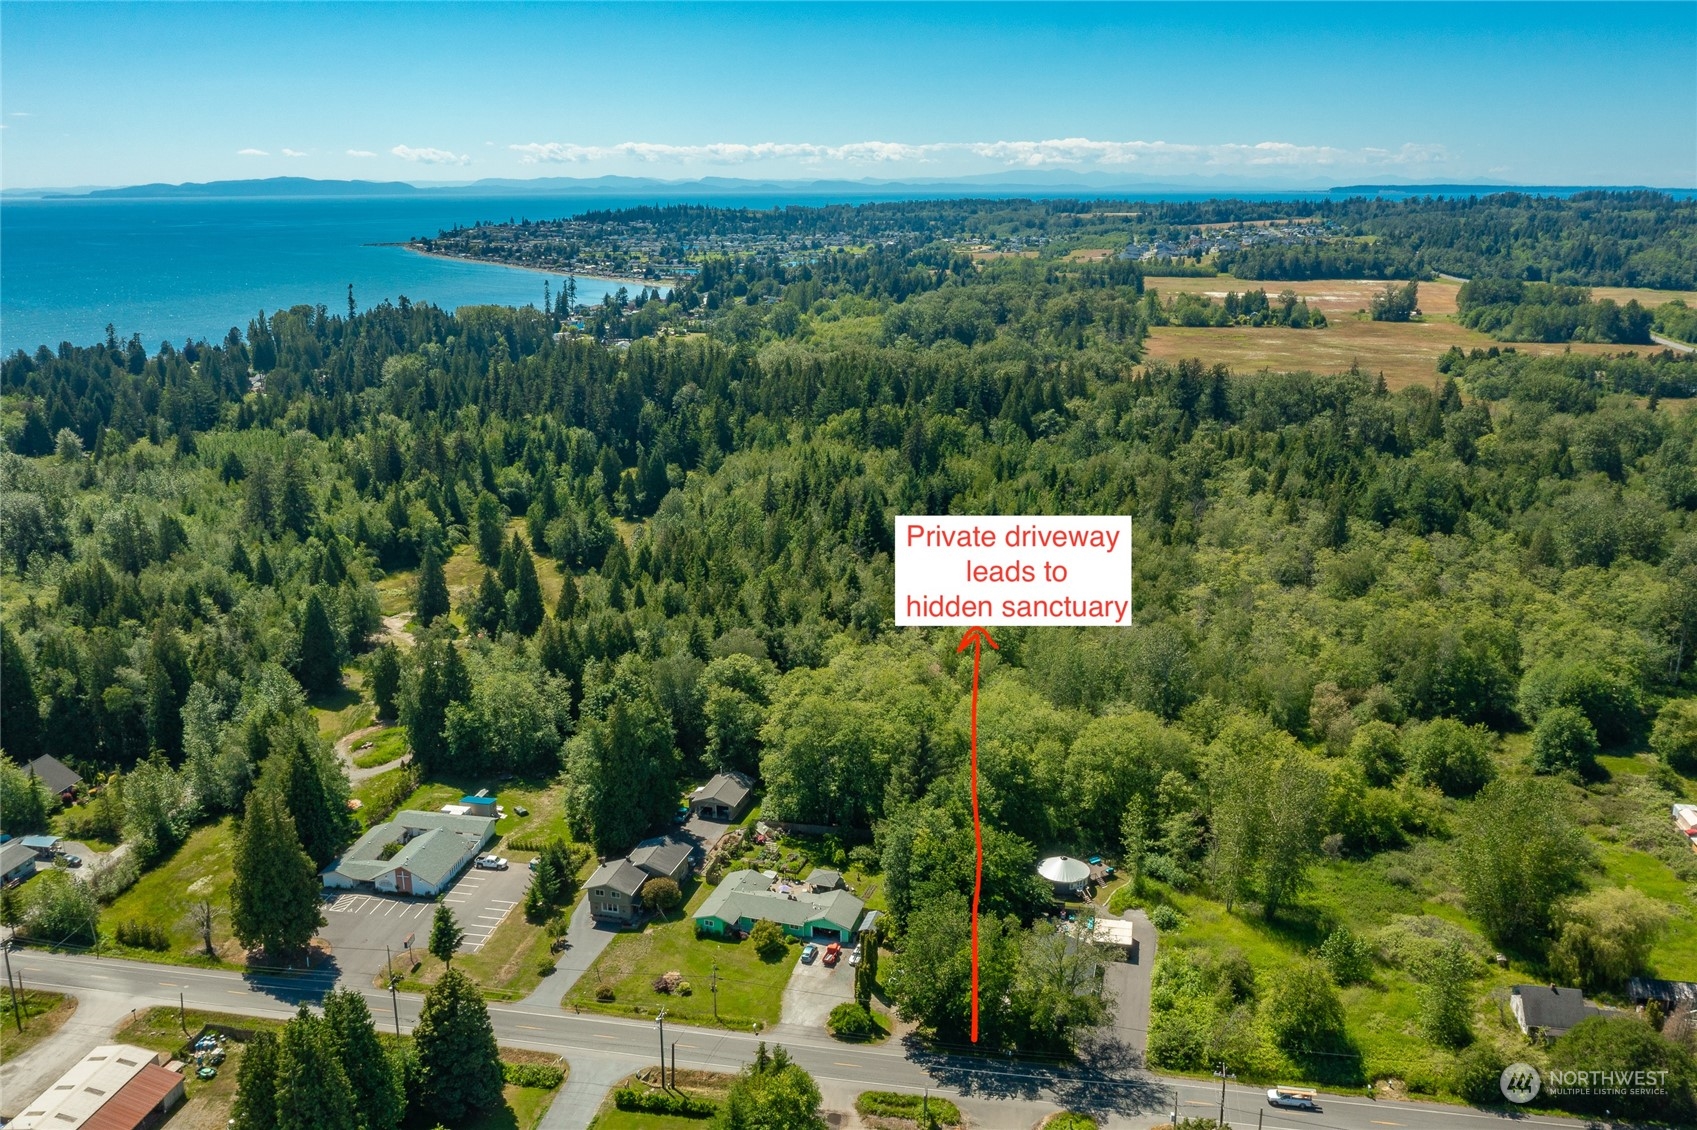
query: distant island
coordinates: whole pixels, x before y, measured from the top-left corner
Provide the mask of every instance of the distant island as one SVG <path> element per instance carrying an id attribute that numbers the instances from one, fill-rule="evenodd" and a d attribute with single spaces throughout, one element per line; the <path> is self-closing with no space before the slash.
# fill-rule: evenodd
<path id="1" fill-rule="evenodd" d="M 1088 195 L 1189 195 L 1317 198 L 1360 196 L 1468 196 L 1507 192 L 1560 198 L 1590 191 L 1660 191 L 1680 199 L 1697 195 L 1697 188 L 1644 189 L 1640 186 L 1539 186 L 1489 182 L 1328 185 L 1321 183 L 1281 185 L 1229 177 L 1186 177 L 1140 180 L 1119 174 L 1029 171 L 946 178 L 870 179 L 744 179 L 713 176 L 683 180 L 610 175 L 594 177 L 485 178 L 469 182 L 433 182 L 334 180 L 294 177 L 146 184 L 118 187 L 15 188 L 0 190 L 6 199 L 294 198 L 445 195 L 474 196 L 554 196 L 651 194 L 658 198 L 707 198 L 731 195 L 806 195 L 907 198 L 956 195 L 1023 196 Z"/>

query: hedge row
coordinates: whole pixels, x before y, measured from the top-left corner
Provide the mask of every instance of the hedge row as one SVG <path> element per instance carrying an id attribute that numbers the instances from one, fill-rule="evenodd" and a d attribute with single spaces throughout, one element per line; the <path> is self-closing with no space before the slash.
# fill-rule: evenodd
<path id="1" fill-rule="evenodd" d="M 557 1066 L 529 1063 L 515 1064 L 502 1061 L 504 1082 L 512 1085 L 549 1090 L 557 1089 L 563 1083 L 565 1076 L 564 1070 Z"/>
<path id="2" fill-rule="evenodd" d="M 718 1104 L 706 1099 L 686 1094 L 624 1087 L 614 1092 L 615 1106 L 620 1110 L 698 1118 L 708 1118 L 718 1113 Z"/>
<path id="3" fill-rule="evenodd" d="M 922 1115 L 922 1111 L 927 1110 L 934 1121 L 943 1125 L 960 1125 L 961 1117 L 958 1107 L 947 1099 L 932 1097 L 927 1102 L 919 1095 L 892 1092 L 870 1091 L 861 1094 L 856 1101 L 856 1111 L 863 1116 L 894 1118 L 918 1121 Z"/>

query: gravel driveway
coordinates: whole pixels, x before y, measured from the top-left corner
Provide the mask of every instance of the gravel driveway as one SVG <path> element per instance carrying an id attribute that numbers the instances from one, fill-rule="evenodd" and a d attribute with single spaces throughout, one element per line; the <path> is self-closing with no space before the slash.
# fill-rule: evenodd
<path id="1" fill-rule="evenodd" d="M 823 965 L 823 945 L 819 956 L 810 966 L 797 961 L 783 995 L 779 1027 L 802 1028 L 817 1032 L 824 1032 L 829 1013 L 836 1005 L 853 1000 L 854 970 L 849 964 L 846 950 L 836 968 Z"/>

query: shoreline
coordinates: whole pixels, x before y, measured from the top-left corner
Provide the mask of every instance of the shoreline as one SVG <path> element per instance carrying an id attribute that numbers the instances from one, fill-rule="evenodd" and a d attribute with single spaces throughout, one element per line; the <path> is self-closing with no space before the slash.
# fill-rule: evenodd
<path id="1" fill-rule="evenodd" d="M 567 277 L 620 284 L 625 286 L 658 287 L 672 288 L 683 280 L 673 277 L 668 277 L 656 280 L 635 277 L 603 274 L 575 274 L 569 271 L 489 260 L 438 251 L 429 251 L 409 243 L 401 242 L 374 246 L 393 246 L 423 256 L 531 272 L 559 279 Z"/>

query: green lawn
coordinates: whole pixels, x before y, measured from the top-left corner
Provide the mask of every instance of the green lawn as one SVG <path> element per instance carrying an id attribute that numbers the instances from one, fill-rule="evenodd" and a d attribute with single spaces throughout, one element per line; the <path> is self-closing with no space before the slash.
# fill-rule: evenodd
<path id="1" fill-rule="evenodd" d="M 639 1077 L 631 1075 L 613 1086 L 590 1125 L 592 1130 L 706 1130 L 713 1120 L 618 1110 L 611 1092 L 628 1085 L 646 1091 L 656 1089 Z M 728 1074 L 687 1070 L 677 1071 L 676 1090 L 723 1104 L 734 1077 Z M 644 1069 L 652 1075 L 653 1069 Z"/>
<path id="2" fill-rule="evenodd" d="M 1599 846 L 1598 855 L 1610 885 L 1632 887 L 1653 898 L 1660 900 L 1675 913 L 1651 953 L 1651 967 L 1656 977 L 1673 980 L 1697 980 L 1697 914 L 1692 911 L 1691 888 L 1666 863 L 1652 855 L 1613 844 Z"/>
<path id="3" fill-rule="evenodd" d="M 393 761 L 405 754 L 408 747 L 408 738 L 406 728 L 397 725 L 385 729 L 365 739 L 373 743 L 371 749 L 356 752 L 353 763 L 360 768 L 368 768 Z"/>
<path id="4" fill-rule="evenodd" d="M 231 935 L 228 912 L 234 848 L 233 818 L 225 817 L 215 823 L 199 826 L 173 854 L 143 874 L 139 881 L 101 912 L 102 952 L 146 960 L 199 965 L 226 965 L 242 960 L 240 948 Z M 118 924 L 127 921 L 155 924 L 169 933 L 171 948 L 163 952 L 117 946 L 114 936 Z M 219 910 L 214 929 L 214 945 L 221 957 L 215 959 L 204 955 L 201 940 L 188 920 L 191 904 L 208 898 Z"/>
<path id="5" fill-rule="evenodd" d="M 761 960 L 751 943 L 705 938 L 697 941 L 691 916 L 712 888 L 699 883 L 684 907 L 671 921 L 616 937 L 561 1003 L 563 1007 L 619 1015 L 652 1015 L 662 1007 L 679 1022 L 746 1029 L 757 1023 L 764 1027 L 778 1021 L 782 994 L 800 951 L 792 944 L 781 959 L 770 964 Z M 689 996 L 656 993 L 651 982 L 669 971 L 679 971 L 693 989 Z M 718 977 L 717 1020 L 709 985 L 716 964 Z M 596 1001 L 597 987 L 610 985 L 614 995 L 611 1001 Z"/>

